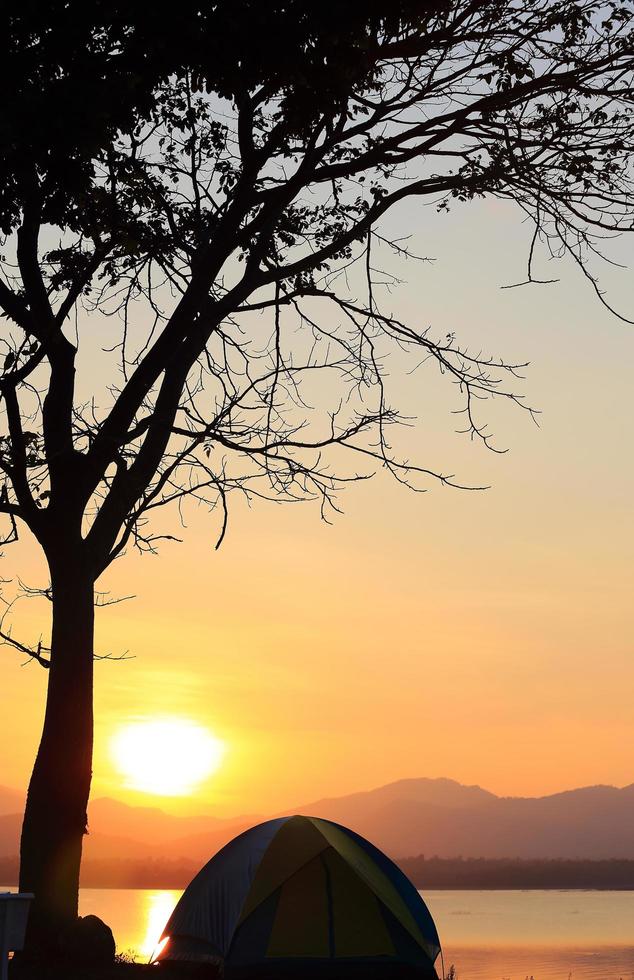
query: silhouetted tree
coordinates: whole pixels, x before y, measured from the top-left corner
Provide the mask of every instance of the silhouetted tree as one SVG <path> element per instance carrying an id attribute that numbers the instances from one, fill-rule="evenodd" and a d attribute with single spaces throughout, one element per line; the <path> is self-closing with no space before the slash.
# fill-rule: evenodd
<path id="1" fill-rule="evenodd" d="M 451 334 L 442 338 L 393 316 L 376 298 L 375 252 L 408 254 L 381 229 L 381 218 L 400 201 L 435 203 L 437 208 L 488 195 L 515 201 L 535 227 L 525 280 L 534 282 L 533 255 L 539 244 L 573 258 L 602 295 L 586 259 L 602 235 L 631 227 L 632 0 L 319 0 L 178 0 L 165 19 L 138 2 L 24 1 L 5 12 L 0 162 L 0 224 L 5 237 L 0 302 L 5 319 L 0 390 L 5 431 L 0 440 L 1 493 L 9 543 L 24 523 L 42 546 L 50 571 L 52 631 L 49 649 L 13 642 L 48 668 L 48 695 L 43 733 L 28 792 L 21 848 L 21 888 L 36 892 L 29 944 L 51 948 L 77 912 L 78 877 L 91 775 L 94 593 L 99 575 L 129 546 L 152 551 L 160 537 L 149 522 L 155 508 L 193 498 L 219 508 L 222 539 L 232 492 L 285 500 L 317 498 L 326 517 L 340 488 L 375 464 L 409 486 L 428 476 L 452 482 L 426 462 L 403 459 L 391 448 L 390 433 L 401 420 L 386 368 L 392 349 L 413 365 L 426 359 L 457 384 L 468 433 L 489 442 L 476 410 L 479 399 L 498 396 L 514 400 L 513 366 L 463 349 Z M 84 383 L 75 381 L 88 345 L 110 349 Z M 106 382 L 99 394 L 88 394 L 97 376 Z"/>

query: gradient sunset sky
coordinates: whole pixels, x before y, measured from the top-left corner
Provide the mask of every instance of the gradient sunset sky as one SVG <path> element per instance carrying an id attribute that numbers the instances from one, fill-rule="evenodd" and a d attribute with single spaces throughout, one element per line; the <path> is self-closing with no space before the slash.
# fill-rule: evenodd
<path id="1" fill-rule="evenodd" d="M 563 263 L 541 263 L 545 278 L 562 277 L 558 284 L 502 290 L 498 287 L 523 279 L 530 231 L 514 208 L 492 201 L 458 207 L 448 217 L 411 205 L 391 219 L 392 231 L 413 232 L 412 249 L 437 261 L 398 267 L 404 283 L 388 300 L 391 309 L 440 335 L 454 331 L 462 341 L 513 360 L 532 362 L 520 387 L 541 414 L 537 428 L 527 414 L 507 404 L 487 409 L 498 444 L 511 450 L 499 457 L 455 434 L 457 397 L 432 371 L 421 373 L 423 416 L 406 437 L 409 455 L 473 484 L 492 484 L 485 493 L 462 492 L 431 484 L 428 494 L 412 494 L 383 476 L 348 490 L 340 500 L 345 512 L 331 527 L 320 522 L 316 506 L 234 505 L 223 548 L 215 553 L 216 518 L 201 511 L 190 514 L 182 545 L 166 544 L 158 557 L 128 556 L 114 564 L 99 587 L 136 599 L 98 612 L 97 648 L 116 655 L 129 651 L 133 660 L 96 664 L 96 745 L 93 794 L 190 812 L 263 814 L 411 776 L 447 776 L 503 794 L 535 795 L 597 782 L 634 783 L 632 501 L 634 486 L 632 381 L 634 329 L 606 312 L 578 271 Z M 227 746 L 221 768 L 190 797 L 164 798 L 128 790 L 112 762 L 109 742 L 122 724 L 170 716 L 190 719 L 210 729 Z M 6 647 L 0 651 L 0 783 L 24 789 L 36 749 L 44 708 L 45 672 Z M 604 270 L 604 282 L 617 306 L 634 319 L 632 243 L 621 241 L 610 252 L 631 270 Z M 34 546 L 28 540 L 6 551 L 0 575 L 46 585 L 46 572 Z M 14 632 L 35 640 L 45 628 L 47 610 L 38 601 L 17 604 Z"/>

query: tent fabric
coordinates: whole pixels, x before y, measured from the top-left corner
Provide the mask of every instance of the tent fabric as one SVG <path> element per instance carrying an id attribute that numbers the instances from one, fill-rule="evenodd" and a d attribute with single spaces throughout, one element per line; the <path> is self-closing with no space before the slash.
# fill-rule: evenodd
<path id="1" fill-rule="evenodd" d="M 256 871 L 271 841 L 286 821 L 282 818 L 257 825 L 232 840 L 205 865 L 188 886 L 185 893 L 174 909 L 163 935 L 192 937 L 207 941 L 221 957 L 225 957 L 228 950 Z"/>
<path id="2" fill-rule="evenodd" d="M 403 924 L 411 933 L 414 939 L 426 948 L 427 942 L 410 909 L 399 893 L 392 880 L 379 866 L 369 853 L 356 842 L 346 829 L 332 822 L 324 820 L 314 820 L 325 837 L 345 860 L 349 863 L 383 903 Z M 429 947 L 428 950 L 430 957 L 435 955 Z"/>
<path id="3" fill-rule="evenodd" d="M 326 868 L 319 854 L 285 881 L 280 889 L 275 917 L 266 951 L 266 957 L 295 957 L 324 958 L 332 955 L 330 938 Z"/>
<path id="4" fill-rule="evenodd" d="M 324 854 L 324 860 L 330 880 L 330 888 L 333 908 L 341 911 L 334 917 L 333 930 L 333 954 L 338 957 L 381 956 L 396 956 L 396 950 L 378 900 L 376 896 L 337 852 L 331 849 Z"/>
<path id="5" fill-rule="evenodd" d="M 435 960 L 439 954 L 441 947 L 436 927 L 430 912 L 419 893 L 410 880 L 400 868 L 372 843 L 355 832 L 347 828 L 346 833 L 350 839 L 355 841 L 369 856 L 375 864 L 390 880 L 401 898 L 411 913 L 427 944 L 430 957 Z"/>
<path id="6" fill-rule="evenodd" d="M 287 878 L 329 845 L 312 821 L 300 821 L 289 818 L 276 832 L 257 869 L 250 893 L 245 902 L 242 918 L 250 914 L 258 903 L 266 898 L 282 885 Z"/>
<path id="7" fill-rule="evenodd" d="M 436 929 L 425 903 L 404 874 L 383 853 L 360 836 L 335 823 L 319 818 L 295 816 L 268 821 L 248 830 L 225 846 L 197 875 L 184 892 L 164 930 L 158 960 L 217 960 L 233 980 L 299 975 L 320 980 L 330 977 L 380 979 L 436 978 L 433 964 L 441 948 Z"/>

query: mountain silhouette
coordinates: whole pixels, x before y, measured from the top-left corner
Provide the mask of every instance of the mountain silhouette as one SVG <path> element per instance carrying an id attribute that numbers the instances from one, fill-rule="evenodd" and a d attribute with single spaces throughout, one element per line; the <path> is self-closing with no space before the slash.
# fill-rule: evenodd
<path id="1" fill-rule="evenodd" d="M 600 858 L 634 858 L 634 787 L 591 786 L 541 797 L 499 797 L 477 786 L 465 786 L 450 779 L 404 779 L 370 791 L 316 801 L 284 811 L 307 813 L 340 822 L 367 837 L 394 858 L 422 855 L 443 857 Z M 89 834 L 84 845 L 86 861 L 161 859 L 202 863 L 234 836 L 265 817 L 251 815 L 227 819 L 204 816 L 188 817 L 174 816 L 154 807 L 133 807 L 110 798 L 92 801 L 89 812 Z M 0 790 L 0 857 L 17 855 L 21 820 L 19 812 L 7 812 L 22 797 L 12 791 Z"/>
<path id="2" fill-rule="evenodd" d="M 396 858 L 417 855 L 455 857 L 585 858 L 634 857 L 634 784 L 621 789 L 610 786 L 592 786 L 541 797 L 499 797 L 476 786 L 465 786 L 448 779 L 421 779 L 401 780 L 370 792 L 317 801 L 299 810 L 349 825 Z"/>

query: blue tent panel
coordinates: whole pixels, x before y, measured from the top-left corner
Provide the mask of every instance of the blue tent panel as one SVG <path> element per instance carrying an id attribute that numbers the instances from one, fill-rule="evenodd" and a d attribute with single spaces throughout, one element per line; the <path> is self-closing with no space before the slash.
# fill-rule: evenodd
<path id="1" fill-rule="evenodd" d="M 192 881 L 177 904 L 163 932 L 163 936 L 177 936 L 204 937 L 212 944 L 219 956 L 226 956 L 246 899 L 261 860 L 275 834 L 285 822 L 287 818 L 277 818 L 257 825 L 232 840 L 205 865 Z"/>

